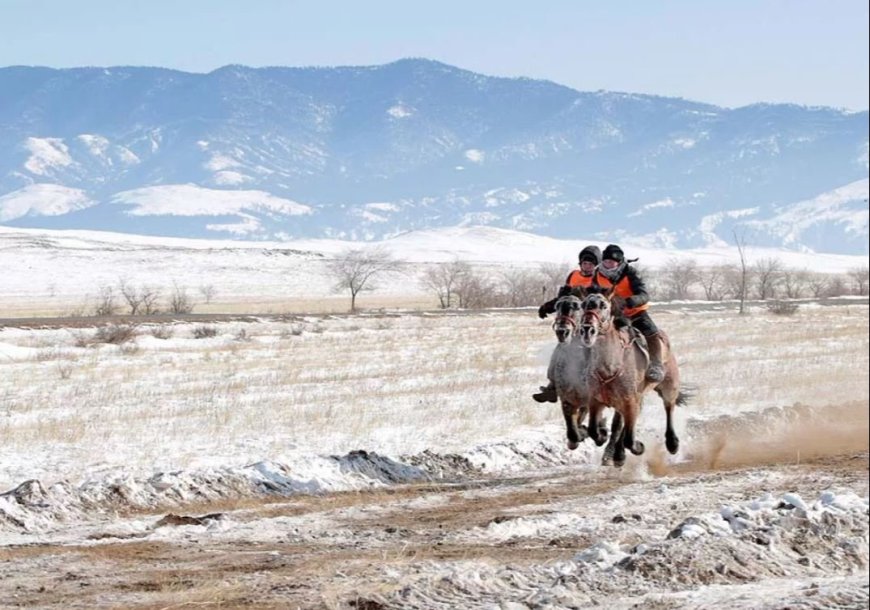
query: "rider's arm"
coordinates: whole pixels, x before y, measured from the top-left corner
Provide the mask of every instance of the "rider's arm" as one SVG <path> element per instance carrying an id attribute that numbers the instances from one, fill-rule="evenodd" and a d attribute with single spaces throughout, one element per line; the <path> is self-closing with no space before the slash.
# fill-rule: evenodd
<path id="1" fill-rule="evenodd" d="M 633 267 L 629 267 L 626 271 L 626 277 L 628 278 L 630 287 L 633 295 L 626 300 L 626 305 L 630 308 L 639 307 L 649 302 L 649 296 L 643 280 Z"/>

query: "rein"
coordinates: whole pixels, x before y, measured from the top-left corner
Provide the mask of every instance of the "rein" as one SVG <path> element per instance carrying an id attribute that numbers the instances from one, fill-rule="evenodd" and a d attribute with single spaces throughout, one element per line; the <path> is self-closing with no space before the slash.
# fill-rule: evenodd
<path id="1" fill-rule="evenodd" d="M 606 332 L 611 328 L 612 318 L 607 321 L 606 323 L 602 324 L 600 316 L 596 311 L 584 311 L 581 327 L 597 327 L 602 334 Z"/>
<path id="2" fill-rule="evenodd" d="M 555 319 L 552 326 L 555 327 L 559 322 L 563 322 L 567 321 L 571 326 L 576 328 L 576 323 L 572 317 L 563 315 L 558 315 Z"/>
<path id="3" fill-rule="evenodd" d="M 551 328 L 555 331 L 557 326 L 561 323 L 567 322 L 572 328 L 571 333 L 572 336 L 576 335 L 578 330 L 575 320 L 571 316 L 559 315 L 555 318 Z"/>

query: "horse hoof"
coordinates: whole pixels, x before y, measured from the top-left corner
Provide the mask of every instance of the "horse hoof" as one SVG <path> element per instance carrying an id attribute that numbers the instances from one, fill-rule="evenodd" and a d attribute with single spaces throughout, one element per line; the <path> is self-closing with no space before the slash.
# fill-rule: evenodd
<path id="1" fill-rule="evenodd" d="M 675 437 L 668 437 L 666 440 L 666 447 L 670 454 L 676 454 L 679 449 L 679 441 L 678 437 L 674 436 Z"/>
<path id="2" fill-rule="evenodd" d="M 614 459 L 613 464 L 614 468 L 621 468 L 624 466 L 625 462 L 625 458 L 624 457 L 620 460 L 618 460 Z"/>
<path id="3" fill-rule="evenodd" d="M 608 439 L 606 435 L 600 435 L 595 439 L 594 440 L 597 446 L 601 446 L 605 444 L 608 440 Z"/>
<path id="4" fill-rule="evenodd" d="M 586 426 L 579 426 L 578 429 L 578 438 L 579 442 L 583 442 L 586 438 L 589 438 L 589 435 L 588 430 Z"/>
<path id="5" fill-rule="evenodd" d="M 630 449 L 633 454 L 638 456 L 643 454 L 645 450 L 645 445 L 640 441 L 636 441 Z"/>
<path id="6" fill-rule="evenodd" d="M 568 441 L 567 446 L 569 450 L 575 450 L 578 448 L 579 444 L 578 442 L 570 441 Z"/>

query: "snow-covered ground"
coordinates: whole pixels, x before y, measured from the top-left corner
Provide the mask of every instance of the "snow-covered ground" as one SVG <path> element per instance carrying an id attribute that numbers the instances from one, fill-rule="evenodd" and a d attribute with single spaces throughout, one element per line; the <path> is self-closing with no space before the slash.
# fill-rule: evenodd
<path id="1" fill-rule="evenodd" d="M 695 389 L 691 403 L 676 413 L 681 452 L 671 457 L 663 451 L 664 419 L 659 399 L 647 397 L 638 430 L 648 449 L 620 470 L 598 466 L 601 450 L 588 441 L 568 452 L 560 409 L 531 402 L 530 395 L 544 379 L 554 333 L 532 310 L 425 313 L 396 310 L 358 315 L 280 316 L 207 324 L 140 324 L 126 343 L 99 343 L 97 327 L 0 328 L 0 505 L 0 589 L 11 593 L 0 602 L 35 607 L 66 607 L 72 597 L 89 607 L 165 607 L 182 604 L 279 607 L 562 608 L 608 603 L 616 607 L 867 607 L 868 522 L 867 444 L 870 336 L 866 303 L 833 306 L 802 305 L 794 316 L 777 316 L 760 307 L 743 317 L 728 309 L 657 306 L 654 319 L 669 332 L 685 381 Z M 171 261 L 189 279 L 252 291 L 261 272 L 252 261 L 320 259 L 320 255 L 142 246 L 94 247 L 94 236 L 41 235 L 52 242 L 42 249 L 25 231 L 1 255 L 31 266 L 31 274 L 14 267 L 22 298 L 41 299 L 32 288 L 55 261 L 57 294 L 89 280 L 87 265 L 112 279 L 124 268 L 136 282 L 163 276 L 151 261 Z M 302 294 L 307 265 L 295 264 L 287 272 Z M 218 252 L 226 268 L 203 263 Z M 308 288 L 329 292 L 322 277 Z M 563 245 L 570 260 L 578 244 Z"/>
<path id="2" fill-rule="evenodd" d="M 576 254 L 589 243 L 606 244 L 597 242 L 559 240 L 519 232 L 483 227 L 458 228 L 410 232 L 382 242 L 367 243 L 320 240 L 265 242 L 176 239 L 86 231 L 54 231 L 0 227 L 0 317 L 50 313 L 56 315 L 92 307 L 103 286 L 117 287 L 121 279 L 134 287 L 149 286 L 160 289 L 165 297 L 176 285 L 188 290 L 199 311 L 281 312 L 286 311 L 340 311 L 347 308 L 346 295 L 332 291 L 335 282 L 326 271 L 326 260 L 349 248 L 383 248 L 404 264 L 400 272 L 376 284 L 374 291 L 360 295 L 363 307 L 436 306 L 435 298 L 419 279 L 427 264 L 461 259 L 498 277 L 503 270 L 522 268 L 535 270 L 545 263 L 562 265 L 566 272 L 576 265 Z M 835 255 L 755 248 L 747 246 L 748 263 L 775 258 L 789 268 L 835 273 L 868 266 L 868 256 Z M 622 244 L 629 257 L 638 257 L 641 264 L 654 269 L 672 259 L 690 259 L 703 266 L 740 262 L 735 247 L 708 248 L 696 250 L 665 250 Z M 214 303 L 206 303 L 202 290 L 211 287 Z"/>

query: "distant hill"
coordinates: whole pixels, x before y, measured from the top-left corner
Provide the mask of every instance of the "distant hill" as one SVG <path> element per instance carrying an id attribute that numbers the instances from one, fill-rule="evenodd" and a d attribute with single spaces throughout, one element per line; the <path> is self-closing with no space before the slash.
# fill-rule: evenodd
<path id="1" fill-rule="evenodd" d="M 204 75 L 154 68 L 0 68 L 0 223 L 20 227 L 95 229 L 166 236 L 259 239 L 309 238 L 378 239 L 413 230 L 482 224 L 558 238 L 632 241 L 652 247 L 694 248 L 731 241 L 732 229 L 748 232 L 756 245 L 847 254 L 868 253 L 868 114 L 825 108 L 762 104 L 730 109 L 679 99 L 611 92 L 580 92 L 546 81 L 488 77 L 432 61 L 411 59 L 374 67 L 298 68 L 228 66 Z"/>

